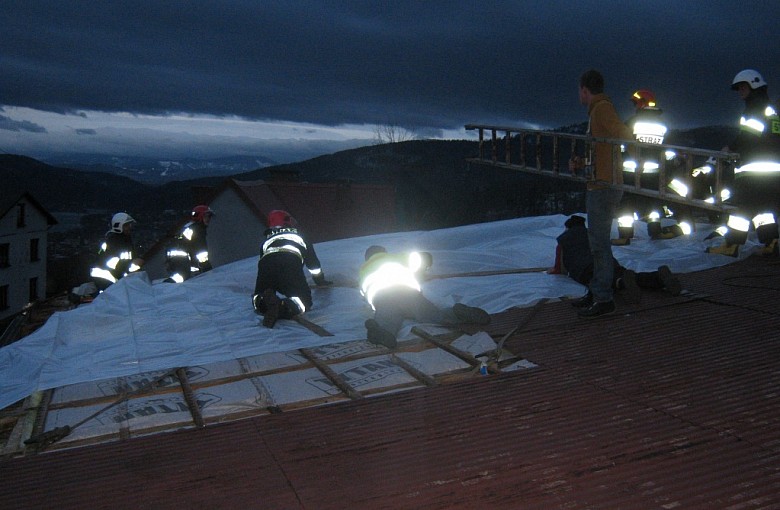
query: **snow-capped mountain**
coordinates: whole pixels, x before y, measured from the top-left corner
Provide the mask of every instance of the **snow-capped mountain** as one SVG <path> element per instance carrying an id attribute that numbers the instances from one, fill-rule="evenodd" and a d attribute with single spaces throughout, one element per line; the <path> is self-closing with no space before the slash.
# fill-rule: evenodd
<path id="1" fill-rule="evenodd" d="M 126 177 L 145 184 L 158 185 L 173 181 L 193 180 L 205 177 L 228 176 L 276 165 L 277 161 L 261 156 L 235 156 L 207 159 L 184 158 L 180 159 L 158 159 L 139 157 L 110 156 L 97 154 L 79 154 L 48 158 L 46 162 L 55 166 L 87 171 L 108 173 Z"/>

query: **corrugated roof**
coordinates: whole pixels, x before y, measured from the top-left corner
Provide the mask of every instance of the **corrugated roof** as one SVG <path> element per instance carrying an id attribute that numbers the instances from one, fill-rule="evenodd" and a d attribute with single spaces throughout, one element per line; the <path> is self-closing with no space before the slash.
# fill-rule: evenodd
<path id="1" fill-rule="evenodd" d="M 250 418 L 188 430 L 6 460 L 0 463 L 0 499 L 7 508 L 442 508 L 694 508 L 709 509 L 780 508 L 780 342 L 780 315 L 776 306 L 780 275 L 777 259 L 750 258 L 744 262 L 680 276 L 687 293 L 673 298 L 661 292 L 645 292 L 639 304 L 628 304 L 619 299 L 615 315 L 592 320 L 579 319 L 567 302 L 553 301 L 535 308 L 513 309 L 495 316 L 489 331 L 496 340 L 519 325 L 504 347 L 539 366 L 529 370 L 463 379 L 457 382 Z"/>

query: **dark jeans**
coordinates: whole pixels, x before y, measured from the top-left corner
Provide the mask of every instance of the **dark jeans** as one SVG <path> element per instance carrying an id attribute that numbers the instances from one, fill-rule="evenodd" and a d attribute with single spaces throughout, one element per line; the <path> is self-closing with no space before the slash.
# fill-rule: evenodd
<path id="1" fill-rule="evenodd" d="M 636 280 L 637 286 L 647 289 L 652 289 L 656 290 L 665 288 L 657 270 L 652 272 L 648 272 L 636 273 Z M 612 285 L 613 289 L 617 288 L 616 284 L 618 279 L 622 278 L 626 268 L 622 267 L 613 257 L 613 281 Z M 591 280 L 593 272 L 593 265 L 587 267 L 579 278 L 573 278 L 579 283 L 588 286 Z"/>
<path id="2" fill-rule="evenodd" d="M 606 189 L 588 190 L 586 194 L 586 206 L 589 244 L 593 258 L 593 276 L 590 281 L 590 290 L 596 302 L 605 302 L 613 300 L 613 288 L 614 274 L 612 248 L 610 237 L 612 224 L 616 209 L 622 197 L 622 191 L 608 188 Z"/>
<path id="3" fill-rule="evenodd" d="M 373 302 L 375 310 L 374 318 L 381 328 L 395 335 L 401 328 L 405 319 L 414 319 L 420 322 L 448 325 L 457 324 L 458 320 L 450 308 L 442 310 L 423 296 L 421 292 L 405 287 L 397 287 L 383 290 L 375 296 Z"/>

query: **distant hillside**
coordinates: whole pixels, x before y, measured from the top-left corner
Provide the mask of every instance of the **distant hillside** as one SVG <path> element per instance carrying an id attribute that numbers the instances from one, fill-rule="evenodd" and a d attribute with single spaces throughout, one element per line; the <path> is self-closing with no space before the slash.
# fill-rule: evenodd
<path id="1" fill-rule="evenodd" d="M 185 158 L 181 159 L 158 159 L 142 157 L 124 157 L 93 154 L 71 154 L 46 158 L 48 163 L 56 166 L 94 172 L 98 172 L 127 177 L 142 183 L 153 185 L 160 185 L 171 182 L 197 179 L 220 176 L 225 177 L 239 173 L 278 164 L 278 162 L 262 156 L 240 156 L 206 159 Z"/>
<path id="2" fill-rule="evenodd" d="M 16 194 L 20 191 L 28 191 L 49 211 L 83 212 L 96 209 L 137 211 L 142 210 L 154 212 L 170 209 L 186 209 L 191 207 L 191 194 L 188 184 L 176 183 L 162 187 L 154 187 L 140 183 L 135 180 L 102 172 L 91 172 L 51 166 L 34 159 L 24 156 L 0 154 L 0 173 L 4 184 L 0 192 L 3 196 Z"/>
<path id="3" fill-rule="evenodd" d="M 478 142 L 462 140 L 418 140 L 376 145 L 346 150 L 296 163 L 271 166 L 230 174 L 239 180 L 284 179 L 314 182 L 342 182 L 390 184 L 397 187 L 398 213 L 402 226 L 410 228 L 436 228 L 480 221 L 536 214 L 567 213 L 580 207 L 572 194 L 581 188 L 572 184 L 479 165 L 469 168 L 465 159 L 478 155 Z M 138 211 L 153 213 L 169 209 L 185 211 L 193 206 L 193 187 L 218 186 L 228 177 L 220 172 L 211 173 L 203 169 L 204 177 L 153 186 L 114 173 L 108 169 L 98 172 L 52 166 L 24 156 L 0 155 L 0 167 L 5 185 L 0 192 L 4 194 L 14 189 L 30 191 L 49 211 L 79 212 L 96 209 Z M 688 130 L 672 130 L 666 138 L 670 144 L 718 150 L 733 138 L 737 129 L 726 127 L 707 127 Z M 573 125 L 559 131 L 576 132 L 585 125 Z"/>
<path id="4" fill-rule="evenodd" d="M 739 130 L 737 127 L 722 126 L 710 126 L 685 130 L 670 130 L 666 137 L 665 142 L 670 144 L 709 150 L 720 150 L 733 141 Z"/>
<path id="5" fill-rule="evenodd" d="M 416 140 L 351 149 L 301 162 L 271 167 L 234 176 L 240 180 L 271 179 L 288 179 L 312 182 L 331 182 L 335 181 L 395 185 L 397 192 L 397 212 L 402 228 L 419 229 L 441 228 L 504 218 L 578 210 L 580 197 L 571 195 L 583 187 L 574 183 L 541 178 L 518 172 L 503 170 L 481 165 L 469 166 L 466 159 L 478 156 L 478 142 L 462 140 Z"/>

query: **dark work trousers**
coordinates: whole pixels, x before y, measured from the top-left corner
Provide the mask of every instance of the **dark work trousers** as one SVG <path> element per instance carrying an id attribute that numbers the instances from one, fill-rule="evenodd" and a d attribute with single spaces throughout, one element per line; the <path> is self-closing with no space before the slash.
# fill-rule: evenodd
<path id="1" fill-rule="evenodd" d="M 266 289 L 271 289 L 284 296 L 279 318 L 288 319 L 298 312 L 298 307 L 289 298 L 295 297 L 299 298 L 308 311 L 313 304 L 311 290 L 303 271 L 303 265 L 301 259 L 293 253 L 283 252 L 278 252 L 261 257 L 259 261 L 254 296 L 261 296 Z M 257 310 L 262 313 L 266 311 L 261 299 L 257 303 Z"/>
<path id="2" fill-rule="evenodd" d="M 441 310 L 418 291 L 407 287 L 399 286 L 380 291 L 374 298 L 375 320 L 381 328 L 395 335 L 401 328 L 405 319 L 414 319 L 420 322 L 447 325 L 457 324 L 458 320 L 451 308 Z"/>
<path id="3" fill-rule="evenodd" d="M 647 272 L 635 273 L 637 286 L 641 288 L 650 289 L 664 289 L 664 285 L 657 270 L 652 272 Z M 593 268 L 590 264 L 579 278 L 573 278 L 583 285 L 588 286 L 592 276 Z M 617 280 L 622 277 L 626 269 L 618 264 L 617 260 L 613 259 L 614 271 L 613 288 L 616 288 Z"/>

